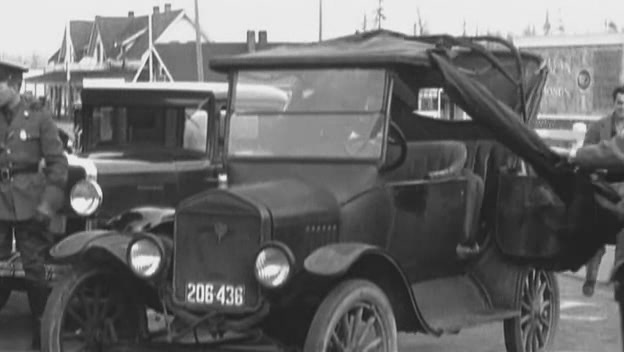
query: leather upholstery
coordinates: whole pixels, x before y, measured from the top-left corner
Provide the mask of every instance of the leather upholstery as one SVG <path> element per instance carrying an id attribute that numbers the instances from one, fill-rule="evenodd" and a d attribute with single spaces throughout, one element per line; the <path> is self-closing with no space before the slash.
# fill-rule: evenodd
<path id="1" fill-rule="evenodd" d="M 514 154 L 501 144 L 497 142 L 488 140 L 478 140 L 476 141 L 467 141 L 466 144 L 468 154 L 465 166 L 466 169 L 470 170 L 480 177 L 484 181 L 483 198 L 481 209 L 481 218 L 486 222 L 486 226 L 494 224 L 495 218 L 496 203 L 500 173 L 502 168 L 511 166 L 515 158 Z"/>

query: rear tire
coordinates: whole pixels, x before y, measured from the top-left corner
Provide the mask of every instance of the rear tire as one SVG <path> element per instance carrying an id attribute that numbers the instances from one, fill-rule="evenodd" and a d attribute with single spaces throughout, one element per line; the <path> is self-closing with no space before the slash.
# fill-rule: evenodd
<path id="1" fill-rule="evenodd" d="M 559 319 L 559 289 L 557 279 L 552 272 L 534 269 L 530 269 L 523 275 L 520 287 L 520 316 L 515 318 L 504 321 L 504 335 L 507 352 L 542 352 L 549 351 L 552 346 Z"/>
<path id="2" fill-rule="evenodd" d="M 388 352 L 397 352 L 397 332 L 394 314 L 390 303 L 387 297 L 381 289 L 370 281 L 355 279 L 342 282 L 332 290 L 322 302 L 313 319 L 305 341 L 304 352 L 321 352 L 338 350 L 347 351 L 366 351 L 370 350 Z"/>

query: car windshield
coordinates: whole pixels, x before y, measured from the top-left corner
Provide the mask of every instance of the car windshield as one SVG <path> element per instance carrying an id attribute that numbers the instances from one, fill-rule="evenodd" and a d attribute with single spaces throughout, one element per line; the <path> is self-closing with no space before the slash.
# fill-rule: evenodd
<path id="1" fill-rule="evenodd" d="M 380 158 L 382 148 L 384 99 L 386 80 L 385 70 L 369 69 L 306 69 L 308 70 L 252 71 L 243 71 L 238 74 L 233 102 L 228 142 L 228 155 L 234 157 L 311 158 L 347 158 L 376 160 Z M 238 92 L 247 89 L 251 84 L 266 90 L 282 91 L 288 98 L 288 102 L 283 106 L 268 106 L 257 109 L 250 109 Z"/>
<path id="2" fill-rule="evenodd" d="M 93 106 L 88 110 L 89 131 L 84 131 L 89 134 L 86 149 L 90 151 L 102 149 L 120 148 L 124 149 L 142 147 L 152 148 L 157 147 L 162 148 L 181 149 L 200 152 L 206 152 L 206 139 L 208 115 L 206 111 L 195 106 L 137 106 L 112 105 Z"/>

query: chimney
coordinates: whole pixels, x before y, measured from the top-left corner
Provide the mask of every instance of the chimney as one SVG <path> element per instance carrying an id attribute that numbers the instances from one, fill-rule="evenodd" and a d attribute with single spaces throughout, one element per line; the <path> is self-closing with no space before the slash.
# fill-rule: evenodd
<path id="1" fill-rule="evenodd" d="M 153 14 L 155 15 L 159 14 L 159 6 L 153 6 Z"/>
<path id="2" fill-rule="evenodd" d="M 248 52 L 254 52 L 255 50 L 256 39 L 256 35 L 254 30 L 248 30 L 247 33 L 246 40 Z"/>
<path id="3" fill-rule="evenodd" d="M 260 30 L 258 34 L 258 46 L 261 47 L 266 46 L 267 44 L 267 31 L 265 30 Z"/>
<path id="4" fill-rule="evenodd" d="M 165 13 L 170 13 L 171 11 L 171 3 L 165 3 L 164 8 Z"/>
<path id="5" fill-rule="evenodd" d="M 133 12 L 135 11 L 129 11 L 128 13 L 128 17 L 130 18 L 134 18 L 135 13 Z"/>

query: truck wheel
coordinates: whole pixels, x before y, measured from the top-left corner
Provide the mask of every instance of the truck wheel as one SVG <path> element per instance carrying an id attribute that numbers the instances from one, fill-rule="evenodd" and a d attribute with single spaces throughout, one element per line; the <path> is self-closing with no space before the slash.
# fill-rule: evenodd
<path id="1" fill-rule="evenodd" d="M 395 318 L 389 300 L 381 289 L 369 281 L 356 279 L 343 282 L 333 289 L 323 301 L 314 316 L 305 341 L 304 352 L 345 351 L 374 351 L 397 352 L 397 334 Z"/>
<path id="2" fill-rule="evenodd" d="M 559 290 L 556 277 L 552 272 L 534 269 L 529 269 L 523 276 L 520 287 L 520 316 L 515 318 L 504 321 L 504 335 L 507 352 L 537 352 L 548 351 L 552 346 L 559 319 Z"/>
<path id="3" fill-rule="evenodd" d="M 42 318 L 41 347 L 44 352 L 81 351 L 99 351 L 120 345 L 125 345 L 138 342 L 146 331 L 145 307 L 134 294 L 128 280 L 118 274 L 97 268 L 83 269 L 76 268 L 74 272 L 61 279 L 53 289 L 47 302 L 45 311 Z"/>

